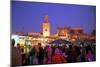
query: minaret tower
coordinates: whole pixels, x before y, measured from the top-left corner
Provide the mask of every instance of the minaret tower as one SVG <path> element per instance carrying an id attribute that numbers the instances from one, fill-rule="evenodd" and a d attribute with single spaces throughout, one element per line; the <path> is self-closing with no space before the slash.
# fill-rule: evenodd
<path id="1" fill-rule="evenodd" d="M 43 36 L 46 36 L 44 37 L 49 36 L 50 36 L 50 25 L 47 14 L 44 18 L 43 27 L 42 26 L 43 32 Z"/>

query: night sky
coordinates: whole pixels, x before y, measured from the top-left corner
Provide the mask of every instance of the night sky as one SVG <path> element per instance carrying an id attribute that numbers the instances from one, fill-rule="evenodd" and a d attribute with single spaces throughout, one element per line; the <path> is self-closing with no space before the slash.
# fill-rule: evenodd
<path id="1" fill-rule="evenodd" d="M 41 32 L 42 30 L 42 24 L 44 21 L 45 14 L 46 15 L 48 15 L 50 24 L 51 24 L 51 32 L 54 32 L 52 33 L 56 32 L 56 30 L 57 26 L 64 27 L 62 26 L 73 27 L 71 28 L 77 27 L 81 27 L 83 28 L 85 32 L 89 33 L 94 29 L 96 28 L 96 7 L 94 6 L 79 5 L 65 4 L 52 4 L 48 3 L 34 2 L 28 2 L 16 1 L 12 1 L 11 8 L 11 18 L 12 32 L 26 32 L 24 33 L 29 32 Z"/>

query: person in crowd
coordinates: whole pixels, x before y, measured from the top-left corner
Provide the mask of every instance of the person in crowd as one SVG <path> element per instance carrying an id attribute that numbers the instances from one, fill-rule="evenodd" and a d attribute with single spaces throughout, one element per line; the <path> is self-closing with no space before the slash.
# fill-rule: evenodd
<path id="1" fill-rule="evenodd" d="M 24 52 L 24 47 L 21 47 L 19 43 L 18 43 L 16 47 L 19 51 L 20 50 L 22 58 L 22 65 L 25 65 L 26 57 L 25 53 Z"/>
<path id="2" fill-rule="evenodd" d="M 41 43 L 38 43 L 38 62 L 39 64 L 43 64 L 44 56 L 44 49 L 42 47 Z"/>
<path id="3" fill-rule="evenodd" d="M 34 46 L 30 49 L 29 54 L 29 60 L 31 66 L 33 64 L 33 60 L 36 50 Z"/>
<path id="4" fill-rule="evenodd" d="M 19 50 L 13 45 L 15 45 L 15 41 L 16 40 L 12 39 L 12 66 L 17 66 L 22 65 L 22 61 L 21 50 Z"/>
<path id="5" fill-rule="evenodd" d="M 84 62 L 87 60 L 85 60 L 86 50 L 84 43 L 82 41 L 80 48 L 81 55 L 80 56 L 81 60 L 79 61 Z"/>
<path id="6" fill-rule="evenodd" d="M 33 64 L 36 65 L 38 64 L 37 53 L 38 55 L 38 50 L 37 45 L 34 46 L 35 52 L 35 53 L 33 57 Z"/>
<path id="7" fill-rule="evenodd" d="M 64 59 L 66 60 L 67 63 L 67 59 L 68 55 L 65 53 L 67 52 L 63 52 Z"/>
<path id="8" fill-rule="evenodd" d="M 20 50 L 21 50 L 20 44 L 18 42 L 17 44 L 17 49 Z"/>
<path id="9" fill-rule="evenodd" d="M 81 60 L 81 56 L 80 58 L 81 54 L 79 46 L 74 46 L 74 47 L 76 54 L 76 62 L 80 62 Z"/>
<path id="10" fill-rule="evenodd" d="M 73 49 L 72 50 L 72 45 L 69 45 L 68 52 L 68 57 L 67 62 L 70 63 L 72 62 L 72 58 L 71 53 Z"/>
<path id="11" fill-rule="evenodd" d="M 47 49 L 47 53 L 48 59 L 47 63 L 51 63 L 51 61 L 52 49 L 50 45 L 49 45 Z"/>
<path id="12" fill-rule="evenodd" d="M 54 64 L 61 63 L 65 63 L 66 61 L 63 56 L 61 52 L 58 48 L 56 48 L 54 54 L 52 56 L 52 63 Z"/>
<path id="13" fill-rule="evenodd" d="M 87 52 L 85 58 L 87 62 L 95 61 L 94 60 L 94 56 L 91 50 L 87 50 L 89 51 Z"/>
<path id="14" fill-rule="evenodd" d="M 48 54 L 47 50 L 48 46 L 47 44 L 44 48 L 44 57 L 43 64 L 48 64 Z"/>
<path id="15" fill-rule="evenodd" d="M 26 65 L 26 54 L 24 52 L 20 53 L 22 54 L 22 65 Z"/>
<path id="16" fill-rule="evenodd" d="M 67 63 L 68 55 L 68 50 L 66 45 L 61 46 L 63 47 L 62 50 L 63 55 L 66 60 Z"/>
<path id="17" fill-rule="evenodd" d="M 77 62 L 77 53 L 75 49 L 75 47 L 73 47 L 71 54 L 70 53 L 72 60 L 72 62 Z"/>

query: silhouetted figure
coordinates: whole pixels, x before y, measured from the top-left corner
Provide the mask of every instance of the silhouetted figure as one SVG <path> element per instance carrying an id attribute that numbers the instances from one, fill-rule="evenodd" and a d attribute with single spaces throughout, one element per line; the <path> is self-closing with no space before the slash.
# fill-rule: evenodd
<path id="1" fill-rule="evenodd" d="M 38 50 L 37 45 L 34 46 L 35 50 L 35 53 L 33 57 L 33 64 L 38 64 L 37 53 L 38 55 Z"/>
<path id="2" fill-rule="evenodd" d="M 47 51 L 48 61 L 46 62 L 51 63 L 51 60 L 52 50 L 51 46 L 48 46 Z"/>
<path id="3" fill-rule="evenodd" d="M 44 50 L 41 45 L 41 43 L 38 43 L 38 51 L 39 49 L 38 54 L 38 62 L 39 64 L 43 64 L 44 56 Z"/>
<path id="4" fill-rule="evenodd" d="M 21 50 L 19 42 L 17 45 L 17 49 L 20 50 Z"/>
<path id="5" fill-rule="evenodd" d="M 33 64 L 33 60 L 36 50 L 37 49 L 33 46 L 29 53 L 29 60 L 31 61 L 29 61 L 31 65 Z"/>
<path id="6" fill-rule="evenodd" d="M 95 60 L 94 55 L 92 50 L 91 45 L 87 45 L 89 46 L 86 46 L 86 53 L 85 57 L 86 61 L 90 61 L 88 62 L 93 61 Z"/>
<path id="7" fill-rule="evenodd" d="M 15 42 L 14 38 L 13 40 L 12 38 L 12 64 L 13 66 L 17 66 L 22 65 L 22 62 L 21 51 L 19 50 L 15 47 L 14 48 Z"/>

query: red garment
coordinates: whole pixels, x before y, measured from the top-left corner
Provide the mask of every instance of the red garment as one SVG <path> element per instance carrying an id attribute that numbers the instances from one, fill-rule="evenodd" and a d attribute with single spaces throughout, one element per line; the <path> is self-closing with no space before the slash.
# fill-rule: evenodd
<path id="1" fill-rule="evenodd" d="M 54 54 L 52 57 L 52 63 L 54 64 L 58 63 L 56 64 L 61 63 L 67 62 L 66 61 L 62 55 L 60 54 Z"/>

